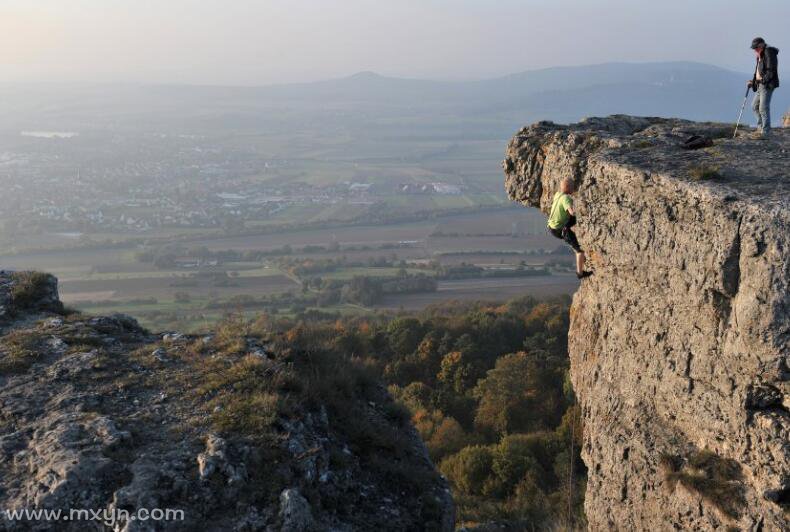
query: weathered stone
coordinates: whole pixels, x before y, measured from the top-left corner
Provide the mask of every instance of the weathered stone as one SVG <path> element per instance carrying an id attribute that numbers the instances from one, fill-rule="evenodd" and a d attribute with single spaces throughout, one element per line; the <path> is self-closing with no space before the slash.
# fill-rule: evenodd
<path id="1" fill-rule="evenodd" d="M 233 363 L 250 359 L 248 352 L 261 349 L 257 360 L 272 364 L 271 376 L 287 365 L 288 351 L 259 346 L 259 340 L 243 336 L 244 351 L 220 352 L 210 339 L 172 333 L 165 338 L 147 333 L 130 316 L 52 316 L 60 307 L 54 278 L 43 274 L 0 274 L 0 427 L 0 510 L 40 509 L 129 512 L 109 525 L 82 520 L 57 523 L 57 530 L 78 531 L 111 528 L 120 532 L 144 532 L 156 530 L 302 530 L 306 522 L 318 530 L 414 530 L 424 526 L 423 509 L 425 499 L 432 496 L 443 513 L 431 516 L 430 529 L 452 531 L 454 513 L 446 482 L 438 476 L 414 427 L 395 426 L 380 406 L 390 399 L 382 387 L 375 401 L 359 400 L 359 411 L 379 427 L 405 431 L 406 445 L 396 455 L 381 449 L 376 458 L 397 460 L 397 465 L 429 478 L 418 489 L 399 484 L 350 451 L 348 435 L 334 427 L 325 407 L 289 401 L 289 414 L 278 417 L 262 434 L 233 428 L 214 434 L 211 416 L 231 410 L 214 403 L 218 390 L 198 391 L 207 382 L 201 372 L 200 359 Z M 0 514 L 0 530 L 53 530 L 52 522 L 8 523 Z M 181 511 L 181 517 L 165 521 L 134 519 L 135 512 L 154 510 Z M 238 393 L 242 400 L 247 391 L 225 387 L 222 394 Z M 301 493 L 321 502 L 312 509 Z M 345 459 L 333 464 L 329 457 L 342 453 Z M 19 282 L 30 282 L 23 291 L 15 290 Z M 193 344 L 197 352 L 184 356 Z M 366 497 L 359 495 L 364 484 Z"/>
<path id="2" fill-rule="evenodd" d="M 156 349 L 150 354 L 158 361 L 164 363 L 168 361 L 167 352 L 167 350 L 163 348 L 160 347 Z"/>
<path id="3" fill-rule="evenodd" d="M 280 496 L 280 516 L 282 520 L 281 532 L 307 532 L 313 528 L 313 520 L 311 508 L 307 500 L 301 495 L 297 489 L 285 489 Z"/>
<path id="4" fill-rule="evenodd" d="M 35 272 L 12 272 L 0 271 L 0 322 L 13 318 L 17 314 L 37 312 L 61 313 L 64 307 L 58 298 L 58 281 L 54 276 Z"/>
<path id="5" fill-rule="evenodd" d="M 546 211 L 562 177 L 573 177 L 579 188 L 575 201 L 579 222 L 575 230 L 596 274 L 582 282 L 572 304 L 569 340 L 572 379 L 583 410 L 585 429 L 583 457 L 590 471 L 585 506 L 591 530 L 711 530 L 737 526 L 744 530 L 787 530 L 790 522 L 781 501 L 786 501 L 790 466 L 790 416 L 786 407 L 789 389 L 782 377 L 787 359 L 790 322 L 790 131 L 777 130 L 773 142 L 728 139 L 729 126 L 650 118 L 612 117 L 563 126 L 543 122 L 521 130 L 509 144 L 503 165 L 510 198 Z M 737 464 L 744 496 L 734 517 L 725 513 L 718 498 L 670 481 L 664 457 L 688 458 L 705 449 Z M 679 149 L 680 142 L 693 133 L 717 138 L 714 147 L 690 152 Z"/>
<path id="6" fill-rule="evenodd" d="M 247 474 L 245 464 L 234 464 L 228 456 L 229 452 L 227 442 L 222 438 L 214 434 L 210 434 L 207 439 L 205 452 L 201 453 L 197 456 L 200 478 L 204 481 L 208 480 L 215 473 L 221 473 L 225 478 L 229 485 L 241 483 L 246 479 Z"/>

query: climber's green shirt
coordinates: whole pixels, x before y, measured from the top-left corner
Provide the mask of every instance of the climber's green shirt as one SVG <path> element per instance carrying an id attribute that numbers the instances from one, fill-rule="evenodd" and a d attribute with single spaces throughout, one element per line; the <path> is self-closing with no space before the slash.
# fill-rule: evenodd
<path id="1" fill-rule="evenodd" d="M 562 192 L 557 192 L 554 196 L 551 210 L 548 222 L 548 227 L 552 229 L 559 229 L 564 227 L 567 223 L 570 217 L 568 210 L 572 208 L 573 204 L 573 200 L 571 196 Z"/>

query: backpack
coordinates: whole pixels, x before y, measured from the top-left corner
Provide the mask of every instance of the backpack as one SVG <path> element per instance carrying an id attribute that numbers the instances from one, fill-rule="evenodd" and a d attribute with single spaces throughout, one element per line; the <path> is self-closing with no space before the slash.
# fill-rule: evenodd
<path id="1" fill-rule="evenodd" d="M 772 70 L 772 77 L 770 83 L 774 89 L 779 87 L 778 64 L 778 56 L 779 50 L 774 47 L 766 47 L 766 63 L 770 65 Z"/>

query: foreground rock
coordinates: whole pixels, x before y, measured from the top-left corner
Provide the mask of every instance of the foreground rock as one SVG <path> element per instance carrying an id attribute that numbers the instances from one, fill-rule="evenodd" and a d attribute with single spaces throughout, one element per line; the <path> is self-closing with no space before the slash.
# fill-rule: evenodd
<path id="1" fill-rule="evenodd" d="M 0 530 L 101 530 L 136 531 L 163 530 L 291 530 L 452 530 L 454 514 L 449 492 L 428 458 L 426 450 L 408 420 L 398 416 L 387 394 L 346 361 L 324 360 L 314 351 L 309 357 L 282 338 L 251 333 L 243 324 L 225 324 L 216 336 L 152 335 L 127 316 L 94 317 L 65 315 L 57 297 L 57 280 L 47 275 L 0 273 L 0 511 L 62 510 L 59 518 L 28 514 L 14 520 L 8 513 L 0 515 Z"/>
<path id="2" fill-rule="evenodd" d="M 584 411 L 585 437 L 583 456 L 590 471 L 585 509 L 592 530 L 790 530 L 790 370 L 788 366 L 790 324 L 790 131 L 776 130 L 773 142 L 729 139 L 730 127 L 673 120 L 611 117 L 568 126 L 540 123 L 520 131 L 509 144 L 504 164 L 507 190 L 512 199 L 547 211 L 560 179 L 569 175 L 578 182 L 579 240 L 589 253 L 595 275 L 583 282 L 573 301 L 569 338 L 573 382 Z M 716 145 L 697 151 L 682 151 L 677 145 L 693 133 L 712 137 Z"/>

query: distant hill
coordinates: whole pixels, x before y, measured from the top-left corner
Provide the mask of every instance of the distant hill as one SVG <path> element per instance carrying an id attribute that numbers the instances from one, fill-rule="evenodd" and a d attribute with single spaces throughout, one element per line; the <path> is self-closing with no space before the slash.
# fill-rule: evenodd
<path id="1" fill-rule="evenodd" d="M 106 85 L 0 85 L 0 95 L 5 103 L 0 108 L 0 117 L 7 124 L 28 124 L 32 119 L 94 125 L 122 123 L 133 116 L 135 126 L 164 127 L 173 119 L 179 128 L 246 129 L 271 128 L 273 121 L 286 130 L 331 123 L 355 127 L 409 123 L 413 133 L 443 124 L 461 128 L 475 127 L 480 135 L 504 138 L 523 123 L 543 119 L 569 123 L 590 115 L 626 114 L 677 117 L 699 120 L 735 121 L 748 75 L 705 64 L 686 62 L 658 63 L 611 63 L 574 67 L 561 67 L 523 72 L 492 79 L 459 82 L 393 78 L 366 71 L 344 78 L 308 83 L 288 84 L 259 87 Z M 780 88 L 774 102 L 777 126 L 790 103 L 790 97 Z"/>

